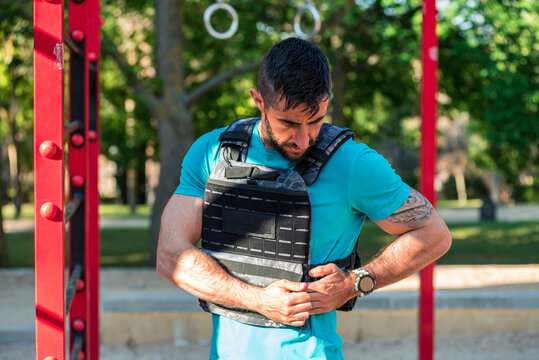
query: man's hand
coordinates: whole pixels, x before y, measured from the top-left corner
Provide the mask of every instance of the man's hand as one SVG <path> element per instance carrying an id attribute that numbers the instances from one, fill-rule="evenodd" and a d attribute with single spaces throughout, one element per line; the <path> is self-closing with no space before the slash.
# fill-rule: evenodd
<path id="1" fill-rule="evenodd" d="M 312 307 L 310 295 L 304 290 L 308 287 L 306 283 L 298 283 L 285 280 L 279 280 L 263 288 L 258 301 L 260 305 L 257 311 L 269 318 L 277 322 L 297 326 L 302 326 L 309 317 L 309 311 Z"/>
<path id="2" fill-rule="evenodd" d="M 308 311 L 311 315 L 316 314 L 325 313 L 338 308 L 355 295 L 355 290 L 353 280 L 350 276 L 335 265 L 335 264 L 331 263 L 326 265 L 322 265 L 314 268 L 309 271 L 309 276 L 318 278 L 323 277 L 320 280 L 308 283 L 306 290 L 309 294 L 312 304 L 312 308 Z"/>

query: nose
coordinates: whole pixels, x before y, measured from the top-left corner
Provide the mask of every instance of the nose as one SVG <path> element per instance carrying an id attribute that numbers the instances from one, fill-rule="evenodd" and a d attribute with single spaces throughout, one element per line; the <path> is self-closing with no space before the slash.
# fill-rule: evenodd
<path id="1" fill-rule="evenodd" d="M 309 135 L 307 129 L 306 129 L 302 127 L 300 128 L 299 128 L 295 135 L 294 141 L 297 146 L 298 147 L 302 150 L 304 150 L 308 148 L 309 144 Z"/>

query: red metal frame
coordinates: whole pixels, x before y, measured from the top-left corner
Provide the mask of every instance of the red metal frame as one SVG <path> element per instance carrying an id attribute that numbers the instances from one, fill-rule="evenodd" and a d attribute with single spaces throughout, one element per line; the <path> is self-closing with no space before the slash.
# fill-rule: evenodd
<path id="1" fill-rule="evenodd" d="M 65 359 L 65 336 L 64 327 L 65 321 L 64 278 L 64 226 L 63 221 L 64 199 L 63 109 L 63 78 L 64 74 L 63 47 L 63 0 L 52 1 L 34 1 L 34 148 L 35 158 L 34 162 L 35 232 L 35 294 L 36 316 L 36 359 L 44 359 L 50 356 L 57 359 Z"/>
<path id="2" fill-rule="evenodd" d="M 60 0 L 34 0 L 34 108 L 35 234 L 36 359 L 51 359 L 62 360 L 66 358 L 66 334 L 64 236 L 65 232 L 64 215 L 65 208 L 64 169 L 64 55 L 64 2 Z M 78 207 L 71 218 L 69 233 L 69 273 L 71 277 L 75 265 L 82 265 L 82 274 L 69 311 L 70 326 L 69 346 L 72 350 L 76 336 L 84 338 L 80 358 L 95 360 L 99 359 L 99 235 L 98 208 L 99 200 L 97 182 L 98 177 L 97 158 L 99 154 L 99 26 L 99 0 L 69 0 L 69 34 L 80 55 L 71 53 L 69 82 L 70 96 L 69 122 L 80 121 L 84 126 L 68 131 L 68 150 L 69 191 L 71 199 L 78 195 L 83 196 L 82 205 Z"/>
<path id="3" fill-rule="evenodd" d="M 83 289 L 77 293 L 69 310 L 70 328 L 70 351 L 73 351 L 73 343 L 76 336 L 84 336 L 84 344 L 81 351 L 86 356 L 86 346 L 88 342 L 88 333 L 87 328 L 89 315 L 88 306 L 88 268 L 87 258 L 88 226 L 87 222 L 88 194 L 88 177 L 89 173 L 88 164 L 89 157 L 87 136 L 88 120 L 88 66 L 86 45 L 88 33 L 88 1 L 76 2 L 69 0 L 68 33 L 75 43 L 81 50 L 81 57 L 71 53 L 70 60 L 70 72 L 69 79 L 70 97 L 69 101 L 70 121 L 78 120 L 83 122 L 84 126 L 81 132 L 71 134 L 68 138 L 69 149 L 68 158 L 68 171 L 70 178 L 74 176 L 81 176 L 84 180 L 83 189 L 85 201 L 79 210 L 79 217 L 74 216 L 69 229 L 69 261 L 70 275 L 74 265 L 79 262 L 83 262 L 82 279 L 84 283 Z M 73 196 L 74 187 L 71 183 L 69 195 Z M 74 136 L 78 136 L 80 140 L 76 141 Z"/>
<path id="4" fill-rule="evenodd" d="M 423 71 L 422 82 L 422 100 L 421 113 L 422 119 L 421 174 L 421 192 L 432 204 L 436 205 L 436 193 L 434 187 L 436 168 L 436 118 L 437 106 L 436 102 L 437 84 L 438 42 L 436 33 L 437 19 L 436 0 L 423 0 L 422 45 L 422 67 Z M 421 270 L 421 284 L 419 298 L 419 326 L 418 347 L 420 360 L 432 360 L 434 351 L 434 296 L 433 281 L 434 263 Z"/>
<path id="5" fill-rule="evenodd" d="M 100 147 L 100 125 L 99 121 L 100 117 L 99 107 L 100 101 L 99 71 L 100 67 L 100 37 L 99 33 L 101 24 L 99 0 L 87 0 L 89 9 L 89 18 L 87 42 L 87 53 L 88 63 L 92 65 L 89 79 L 90 83 L 88 88 L 90 99 L 88 134 L 88 150 L 89 154 L 86 196 L 87 232 L 86 250 L 88 307 L 87 342 L 86 348 L 87 352 L 87 359 L 94 360 L 99 359 L 99 269 L 100 239 L 98 207 L 99 203 L 98 182 L 98 159 Z"/>

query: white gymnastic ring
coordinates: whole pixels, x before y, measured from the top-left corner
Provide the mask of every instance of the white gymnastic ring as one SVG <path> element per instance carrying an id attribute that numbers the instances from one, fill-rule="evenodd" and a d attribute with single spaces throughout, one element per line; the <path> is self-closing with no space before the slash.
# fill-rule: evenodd
<path id="1" fill-rule="evenodd" d="M 237 30 L 238 26 L 238 17 L 237 13 L 233 7 L 228 4 L 223 3 L 219 2 L 211 5 L 205 10 L 204 15 L 204 23 L 207 30 L 213 37 L 220 39 L 224 39 L 229 38 L 234 35 Z M 218 32 L 212 27 L 210 19 L 212 15 L 215 11 L 221 9 L 222 9 L 228 12 L 232 18 L 232 22 L 230 27 L 227 31 L 222 33 Z"/>
<path id="2" fill-rule="evenodd" d="M 320 15 L 318 11 L 315 7 L 310 4 L 305 4 L 299 8 L 296 13 L 294 19 L 294 29 L 297 35 L 301 38 L 306 39 L 310 39 L 320 31 L 321 27 L 321 22 Z M 300 23 L 302 14 L 308 10 L 314 18 L 315 24 L 313 30 L 307 34 L 302 31 Z"/>

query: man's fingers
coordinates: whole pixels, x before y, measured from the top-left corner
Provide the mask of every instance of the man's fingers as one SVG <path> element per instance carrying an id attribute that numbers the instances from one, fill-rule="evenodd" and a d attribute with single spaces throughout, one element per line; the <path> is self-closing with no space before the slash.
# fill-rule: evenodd
<path id="1" fill-rule="evenodd" d="M 281 281 L 283 288 L 284 288 L 289 291 L 294 292 L 301 292 L 305 290 L 307 285 L 308 284 L 301 282 L 303 283 L 292 282 L 287 280 L 283 280 Z"/>
<path id="2" fill-rule="evenodd" d="M 309 318 L 310 314 L 310 312 L 303 312 L 295 315 L 290 323 L 291 325 L 298 326 L 302 326 L 304 325 L 306 320 Z"/>
<path id="3" fill-rule="evenodd" d="M 297 316 L 302 313 L 308 314 L 310 310 L 313 306 L 309 301 L 308 303 L 304 303 L 296 305 L 291 309 L 291 313 L 292 313 L 296 314 L 293 316 Z"/>
<path id="4" fill-rule="evenodd" d="M 308 293 L 304 292 L 301 292 L 297 293 L 293 293 L 289 294 L 289 300 L 288 305 L 290 305 L 309 304 L 311 301 L 311 297 Z"/>
<path id="5" fill-rule="evenodd" d="M 334 264 L 330 263 L 325 265 L 318 266 L 314 268 L 309 271 L 309 275 L 316 278 L 326 276 L 333 273 L 338 271 L 340 269 Z"/>

